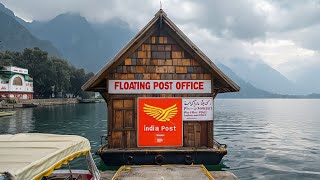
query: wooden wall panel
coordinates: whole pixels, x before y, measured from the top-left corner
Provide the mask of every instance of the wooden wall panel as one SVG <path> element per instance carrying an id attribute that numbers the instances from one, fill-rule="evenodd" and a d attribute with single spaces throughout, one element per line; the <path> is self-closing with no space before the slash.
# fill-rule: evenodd
<path id="1" fill-rule="evenodd" d="M 113 148 L 121 148 L 125 147 L 123 145 L 123 132 L 121 131 L 113 131 L 111 137 L 111 139 L 109 143 L 111 143 L 110 147 Z"/>
<path id="2" fill-rule="evenodd" d="M 124 128 L 134 128 L 134 121 L 133 123 L 134 118 L 134 116 L 133 118 L 134 114 L 133 110 L 124 110 Z"/>
<path id="3" fill-rule="evenodd" d="M 114 117 L 114 121 L 113 125 L 114 125 L 113 129 L 123 129 L 123 121 L 124 119 L 122 110 L 114 110 L 113 117 Z"/>

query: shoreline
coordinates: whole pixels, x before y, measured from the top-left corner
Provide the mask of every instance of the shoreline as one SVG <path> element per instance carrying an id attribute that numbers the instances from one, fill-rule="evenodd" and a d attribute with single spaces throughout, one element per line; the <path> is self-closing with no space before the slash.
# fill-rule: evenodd
<path id="1" fill-rule="evenodd" d="M 0 109 L 5 109 L 24 108 L 28 108 L 42 106 L 52 106 L 57 105 L 74 104 L 78 104 L 79 102 L 80 101 L 76 98 L 52 98 L 50 99 L 19 99 L 14 103 L 2 102 L 0 105 Z"/>

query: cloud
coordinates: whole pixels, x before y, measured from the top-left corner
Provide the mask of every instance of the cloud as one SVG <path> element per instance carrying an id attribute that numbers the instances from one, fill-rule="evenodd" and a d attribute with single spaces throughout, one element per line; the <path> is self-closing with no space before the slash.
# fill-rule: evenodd
<path id="1" fill-rule="evenodd" d="M 234 58 L 241 59 L 261 59 L 284 74 L 288 74 L 300 64 L 307 63 L 311 64 L 317 58 L 320 51 L 320 0 L 284 0 L 280 1 L 266 0 L 244 0 L 240 1 L 228 0 L 223 1 L 219 0 L 162 0 L 163 8 L 171 19 L 182 29 L 189 38 L 193 41 L 212 59 L 226 60 Z M 106 1 L 96 0 L 70 0 L 66 1 L 52 0 L 30 0 L 26 1 L 16 0 L 0 0 L 3 3 L 9 8 L 15 12 L 17 16 L 29 21 L 34 20 L 47 21 L 62 13 L 71 12 L 78 13 L 91 22 L 101 22 L 109 21 L 115 18 L 120 19 L 128 23 L 132 29 L 136 32 L 149 22 L 160 7 L 159 1 L 149 0 L 110 0 Z"/>

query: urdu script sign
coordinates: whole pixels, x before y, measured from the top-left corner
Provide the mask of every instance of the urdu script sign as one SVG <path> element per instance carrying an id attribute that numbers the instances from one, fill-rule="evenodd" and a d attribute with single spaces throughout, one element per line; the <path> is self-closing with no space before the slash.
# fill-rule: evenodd
<path id="1" fill-rule="evenodd" d="M 211 97 L 203 97 L 201 98 L 184 98 L 182 99 L 183 117 L 183 121 L 206 121 L 213 120 L 213 98 Z"/>

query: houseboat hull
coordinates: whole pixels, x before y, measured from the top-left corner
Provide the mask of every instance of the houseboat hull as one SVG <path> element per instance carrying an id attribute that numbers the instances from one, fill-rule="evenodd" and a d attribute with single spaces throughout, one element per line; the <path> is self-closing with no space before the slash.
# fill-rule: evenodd
<path id="1" fill-rule="evenodd" d="M 215 165 L 219 164 L 223 156 L 227 154 L 227 150 L 223 148 L 224 149 L 208 148 L 199 149 L 191 148 L 181 148 L 177 149 L 165 148 L 147 148 L 139 149 L 141 148 L 131 149 L 108 149 L 107 147 L 103 147 L 95 154 L 99 155 L 103 162 L 108 166 L 134 165 L 150 165 L 173 164 L 194 164 Z"/>

